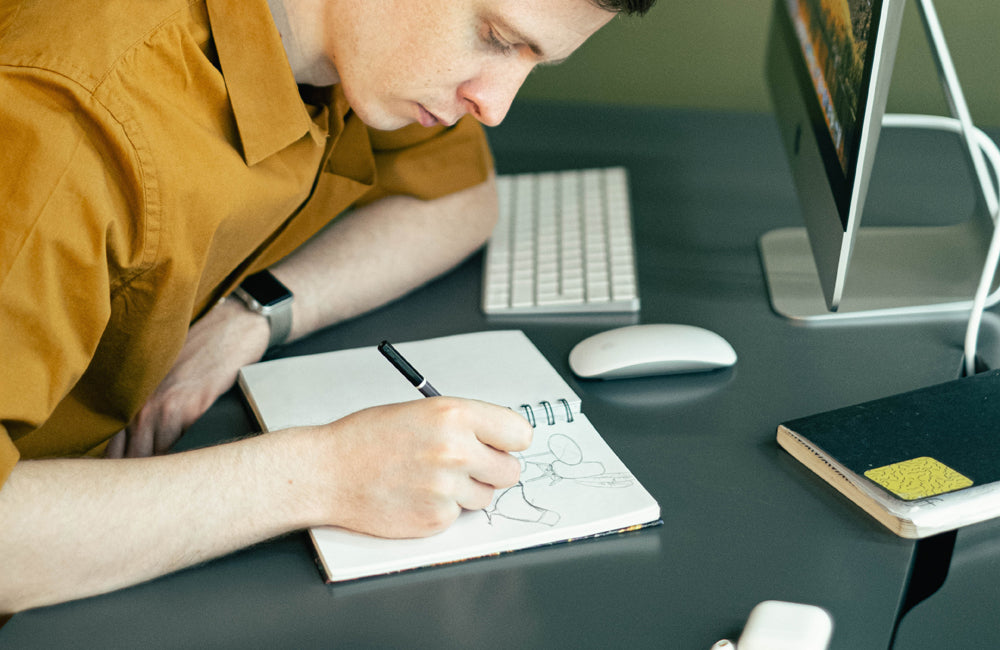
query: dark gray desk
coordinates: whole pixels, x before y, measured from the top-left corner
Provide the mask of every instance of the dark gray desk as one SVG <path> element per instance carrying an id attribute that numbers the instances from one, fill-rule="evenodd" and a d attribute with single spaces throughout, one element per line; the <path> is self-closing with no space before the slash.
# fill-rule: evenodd
<path id="1" fill-rule="evenodd" d="M 0 646 L 57 647 L 84 643 L 107 647 L 604 647 L 647 646 L 705 650 L 720 637 L 736 638 L 752 605 L 769 598 L 824 605 L 835 617 L 834 649 L 888 648 L 905 595 L 916 545 L 893 536 L 780 450 L 774 442 L 776 424 L 787 419 L 952 378 L 959 364 L 963 325 L 960 318 L 906 323 L 807 328 L 780 319 L 769 308 L 755 242 L 766 228 L 797 224 L 796 201 L 769 117 L 593 107 L 528 106 L 515 108 L 504 126 L 491 132 L 501 172 L 622 164 L 631 170 L 644 322 L 681 322 L 707 326 L 729 339 L 741 357 L 735 369 L 715 374 L 602 383 L 573 382 L 590 417 L 619 455 L 662 504 L 665 525 L 657 529 L 338 586 L 322 584 L 304 534 L 292 535 L 144 585 L 88 600 L 19 614 L 0 633 Z M 521 327 L 568 378 L 567 355 L 575 341 L 623 320 L 594 318 L 488 321 L 478 310 L 481 260 L 477 255 L 453 273 L 387 308 L 289 347 L 291 355 L 496 327 Z M 189 433 L 182 446 L 205 445 L 252 429 L 238 396 L 228 393 Z M 928 178 L 908 177 L 896 182 L 892 163 L 881 173 L 894 179 L 892 193 L 874 198 L 881 205 L 950 205 L 949 198 L 920 192 Z M 912 158 L 907 138 L 886 138 L 885 157 L 891 161 Z M 996 351 L 996 321 L 988 321 L 983 346 Z"/>
<path id="2" fill-rule="evenodd" d="M 915 606 L 903 619 L 898 631 L 894 648 L 898 650 L 940 650 L 944 648 L 1000 648 L 1000 618 L 998 614 L 997 596 L 1000 583 L 1000 520 L 993 520 L 957 531 L 954 551 L 947 577 L 940 589 L 929 598 Z"/>

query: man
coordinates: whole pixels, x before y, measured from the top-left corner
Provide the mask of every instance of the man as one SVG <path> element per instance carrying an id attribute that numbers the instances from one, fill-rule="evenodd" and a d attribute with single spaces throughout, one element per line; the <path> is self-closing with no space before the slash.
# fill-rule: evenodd
<path id="1" fill-rule="evenodd" d="M 297 338 L 385 303 L 447 270 L 481 245 L 492 228 L 495 200 L 489 154 L 478 124 L 499 124 L 528 72 L 567 57 L 619 11 L 642 13 L 652 2 L 599 0 L 79 0 L 0 0 L 0 109 L 3 229 L 0 238 L 0 549 L 0 614 L 91 595 L 136 583 L 305 526 L 334 524 L 381 536 L 426 536 L 447 527 L 462 510 L 487 506 L 495 489 L 516 483 L 519 464 L 507 453 L 527 447 L 532 433 L 523 419 L 504 409 L 468 400 L 436 398 L 363 411 L 324 426 L 295 428 L 186 454 L 160 455 L 233 382 L 238 367 L 260 359 L 269 345 Z M 248 275 L 267 270 L 295 296 L 282 321 L 249 308 L 230 294 Z"/>

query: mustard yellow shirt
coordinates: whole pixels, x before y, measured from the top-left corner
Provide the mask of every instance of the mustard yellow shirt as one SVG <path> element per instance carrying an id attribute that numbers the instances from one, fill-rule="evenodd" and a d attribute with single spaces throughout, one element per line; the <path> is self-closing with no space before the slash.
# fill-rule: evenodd
<path id="1" fill-rule="evenodd" d="M 484 181 L 492 165 L 484 135 L 475 122 L 465 120 L 450 129 L 410 127 L 392 133 L 369 130 L 351 111 L 338 87 L 322 90 L 297 87 L 265 0 L 0 0 L 0 399 L 0 485 L 19 459 L 100 453 L 106 440 L 129 421 L 171 367 L 191 323 L 244 277 L 281 259 L 345 209 L 394 194 L 434 198 Z"/>

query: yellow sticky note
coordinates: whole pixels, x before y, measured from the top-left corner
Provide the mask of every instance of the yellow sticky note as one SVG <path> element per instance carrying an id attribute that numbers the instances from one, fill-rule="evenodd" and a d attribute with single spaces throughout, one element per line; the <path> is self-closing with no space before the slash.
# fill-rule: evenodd
<path id="1" fill-rule="evenodd" d="M 971 486 L 973 481 L 942 463 L 930 457 L 920 457 L 865 471 L 865 476 L 906 501 L 934 496 Z"/>

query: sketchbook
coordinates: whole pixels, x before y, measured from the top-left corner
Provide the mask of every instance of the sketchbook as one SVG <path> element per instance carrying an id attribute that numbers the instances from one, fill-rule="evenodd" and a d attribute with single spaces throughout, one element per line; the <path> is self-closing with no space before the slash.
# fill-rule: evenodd
<path id="1" fill-rule="evenodd" d="M 401 354 L 426 376 L 442 394 L 481 400 L 518 410 L 536 427 L 531 448 L 516 454 L 522 463 L 521 481 L 510 489 L 498 490 L 491 505 L 484 510 L 463 512 L 452 526 L 435 536 L 416 539 L 390 539 L 378 538 L 335 527 L 317 527 L 309 531 L 327 582 L 338 582 L 432 566 L 661 524 L 659 505 L 617 457 L 583 413 L 580 399 L 521 330 L 500 330 L 394 344 Z M 372 346 L 262 362 L 241 369 L 238 383 L 265 432 L 294 426 L 326 423 L 367 407 L 424 398 Z"/>
<path id="2" fill-rule="evenodd" d="M 778 426 L 777 440 L 793 456 L 895 533 L 906 538 L 921 538 L 1000 516 L 1000 440 L 996 431 L 1000 416 L 1000 371 L 996 370 L 791 421 Z"/>

